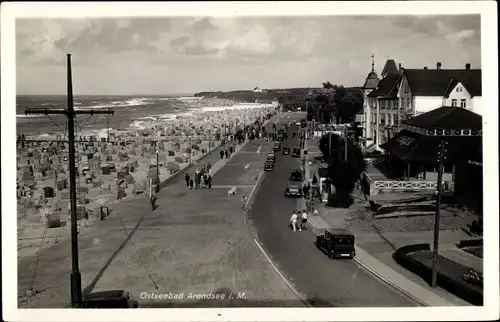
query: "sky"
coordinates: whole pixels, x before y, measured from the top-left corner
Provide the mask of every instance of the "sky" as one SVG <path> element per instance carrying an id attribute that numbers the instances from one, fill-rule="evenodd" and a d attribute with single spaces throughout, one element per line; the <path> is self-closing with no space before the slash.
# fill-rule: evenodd
<path id="1" fill-rule="evenodd" d="M 164 17 L 157 18 L 16 19 L 16 82 L 18 94 L 64 94 L 66 90 L 66 53 L 72 53 L 74 93 L 84 95 L 125 95 L 144 94 L 154 95 L 185 94 L 203 91 L 223 91 L 252 89 L 257 86 L 264 88 L 318 87 L 325 81 L 346 86 L 362 86 L 371 66 L 371 55 L 375 54 L 375 71 L 380 73 L 387 58 L 393 58 L 405 68 L 435 68 L 437 62 L 442 62 L 442 68 L 464 68 L 466 63 L 471 63 L 472 68 L 481 68 L 480 41 L 480 15 L 443 15 L 439 16 L 335 16 L 275 17 Z"/>

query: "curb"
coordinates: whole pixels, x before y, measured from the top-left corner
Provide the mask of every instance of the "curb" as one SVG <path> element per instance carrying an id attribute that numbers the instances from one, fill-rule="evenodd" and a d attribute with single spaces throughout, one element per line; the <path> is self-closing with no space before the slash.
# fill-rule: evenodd
<path id="1" fill-rule="evenodd" d="M 395 289 L 415 302 L 421 305 L 422 306 L 428 307 L 429 305 L 411 294 L 400 287 L 396 284 L 390 281 L 372 269 L 367 265 L 365 264 L 356 257 L 354 257 L 354 261 L 370 273 L 391 287 Z"/>

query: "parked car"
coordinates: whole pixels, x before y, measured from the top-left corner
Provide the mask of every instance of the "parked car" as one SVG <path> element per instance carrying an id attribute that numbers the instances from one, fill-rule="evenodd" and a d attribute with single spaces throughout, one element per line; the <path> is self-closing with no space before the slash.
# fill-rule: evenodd
<path id="1" fill-rule="evenodd" d="M 281 143 L 277 142 L 275 143 L 274 143 L 273 147 L 273 151 L 275 151 L 276 152 L 281 150 Z"/>
<path id="2" fill-rule="evenodd" d="M 269 153 L 268 155 L 267 153 L 266 161 L 272 161 L 274 164 L 276 160 L 276 157 L 274 153 Z"/>
<path id="3" fill-rule="evenodd" d="M 298 182 L 302 182 L 302 172 L 299 170 L 297 169 L 293 169 L 290 176 L 290 181 Z"/>
<path id="4" fill-rule="evenodd" d="M 291 150 L 290 146 L 284 146 L 282 149 L 282 154 L 285 155 L 289 155 L 291 151 Z"/>
<path id="5" fill-rule="evenodd" d="M 318 248 L 327 254 L 329 258 L 347 258 L 352 259 L 355 255 L 355 246 L 354 248 L 355 239 L 354 235 L 345 230 L 341 229 L 325 229 L 323 233 L 317 236 L 315 243 Z"/>
<path id="6" fill-rule="evenodd" d="M 264 167 L 264 171 L 274 171 L 274 162 L 269 160 L 267 162 L 266 160 Z"/>
<path id="7" fill-rule="evenodd" d="M 295 147 L 294 149 L 293 147 L 292 157 L 296 157 L 300 158 L 301 156 L 301 149 L 297 147 Z"/>
<path id="8" fill-rule="evenodd" d="M 299 184 L 288 184 L 286 189 L 285 192 L 285 197 L 302 197 L 302 190 Z"/>

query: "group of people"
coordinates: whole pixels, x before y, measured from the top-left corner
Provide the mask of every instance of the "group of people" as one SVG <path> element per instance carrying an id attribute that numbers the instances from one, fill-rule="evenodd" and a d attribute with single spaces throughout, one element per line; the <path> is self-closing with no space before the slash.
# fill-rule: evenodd
<path id="1" fill-rule="evenodd" d="M 186 172 L 185 177 L 186 187 L 188 187 L 191 189 L 197 189 L 202 187 L 201 184 L 203 181 L 203 186 L 206 187 L 211 188 L 212 184 L 211 168 L 211 164 L 209 163 L 204 165 L 202 169 L 196 169 L 193 175 L 193 177 L 190 176 L 188 172 Z"/>
<path id="2" fill-rule="evenodd" d="M 302 211 L 298 210 L 296 211 L 294 210 L 292 215 L 290 219 L 290 225 L 291 225 L 294 232 L 298 230 L 299 231 L 306 230 L 307 228 L 308 215 L 307 211 L 304 208 Z M 313 216 L 315 216 L 319 215 L 319 214 L 316 208 L 312 208 Z M 300 225 L 298 224 L 300 219 Z"/>
<path id="3" fill-rule="evenodd" d="M 232 146 L 230 146 L 224 150 L 222 150 L 218 153 L 220 153 L 220 159 L 223 159 L 225 157 L 227 159 L 235 152 L 235 148 Z"/>

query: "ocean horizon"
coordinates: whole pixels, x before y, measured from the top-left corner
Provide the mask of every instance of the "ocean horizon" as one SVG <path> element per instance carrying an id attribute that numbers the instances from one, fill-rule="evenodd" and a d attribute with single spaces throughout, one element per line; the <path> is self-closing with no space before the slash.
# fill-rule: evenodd
<path id="1" fill-rule="evenodd" d="M 191 111 L 205 110 L 233 109 L 236 101 L 221 99 L 206 99 L 201 97 L 172 95 L 73 95 L 74 109 L 106 109 L 111 107 L 114 111 L 114 115 L 96 115 L 92 116 L 80 115 L 75 118 L 81 133 L 92 133 L 99 132 L 108 128 L 121 130 L 142 129 L 151 126 L 151 123 L 159 119 L 167 120 L 189 115 Z M 66 116 L 58 115 L 25 115 L 25 108 L 66 108 L 66 95 L 23 95 L 16 96 L 16 122 L 18 135 L 35 136 L 59 133 L 65 129 L 66 123 Z"/>

